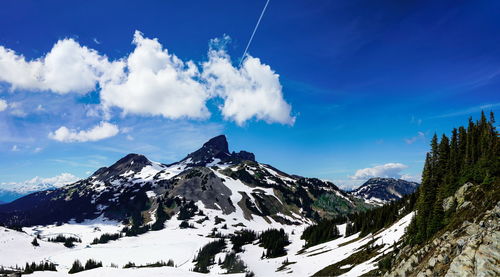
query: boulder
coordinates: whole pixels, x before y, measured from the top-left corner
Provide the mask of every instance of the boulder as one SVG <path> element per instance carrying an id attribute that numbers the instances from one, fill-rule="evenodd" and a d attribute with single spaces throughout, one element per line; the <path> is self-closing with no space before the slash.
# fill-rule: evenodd
<path id="1" fill-rule="evenodd" d="M 457 202 L 457 205 L 460 207 L 463 203 L 465 200 L 465 196 L 467 191 L 473 186 L 475 186 L 471 183 L 469 182 L 465 184 L 458 189 L 454 196 Z"/>
<path id="2" fill-rule="evenodd" d="M 449 196 L 451 197 L 448 197 L 443 200 L 443 204 L 442 205 L 445 212 L 451 209 L 453 206 L 455 202 L 455 197 L 453 196 Z"/>

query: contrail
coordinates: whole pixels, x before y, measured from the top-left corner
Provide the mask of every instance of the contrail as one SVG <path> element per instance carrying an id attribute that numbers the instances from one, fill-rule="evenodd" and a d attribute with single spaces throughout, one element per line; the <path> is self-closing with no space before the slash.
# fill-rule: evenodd
<path id="1" fill-rule="evenodd" d="M 241 67 L 242 62 L 245 57 L 251 43 L 253 39 L 257 29 L 263 16 L 268 5 L 270 1 L 271 0 L 267 0 L 265 5 L 262 11 L 255 27 L 249 41 L 241 58 L 240 61 L 239 67 Z"/>

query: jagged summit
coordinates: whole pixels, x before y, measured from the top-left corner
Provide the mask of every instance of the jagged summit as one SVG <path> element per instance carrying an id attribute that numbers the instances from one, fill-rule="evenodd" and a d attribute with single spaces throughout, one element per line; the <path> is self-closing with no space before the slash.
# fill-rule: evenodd
<path id="1" fill-rule="evenodd" d="M 234 152 L 230 152 L 227 140 L 225 135 L 220 135 L 211 139 L 204 143 L 202 147 L 194 152 L 186 156 L 187 157 L 180 161 L 184 162 L 190 166 L 202 166 L 213 165 L 219 163 L 237 163 L 246 160 L 255 161 L 255 154 L 246 151 Z"/>
<path id="2" fill-rule="evenodd" d="M 225 135 L 220 135 L 215 137 L 210 139 L 210 140 L 203 144 L 202 148 L 206 148 L 210 149 L 224 153 L 229 153 L 228 143 Z"/>

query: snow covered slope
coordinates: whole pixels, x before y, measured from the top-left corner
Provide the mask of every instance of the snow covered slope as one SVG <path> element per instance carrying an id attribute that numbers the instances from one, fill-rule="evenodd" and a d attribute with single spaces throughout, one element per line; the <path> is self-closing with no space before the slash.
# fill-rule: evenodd
<path id="1" fill-rule="evenodd" d="M 200 275 L 192 272 L 196 265 L 195 257 L 206 244 L 223 238 L 225 247 L 209 258 L 216 262 L 208 267 L 209 274 L 224 274 L 228 272 L 224 265 L 216 263 L 229 257 L 233 246 L 231 238 L 236 234 L 249 229 L 259 234 L 271 228 L 284 230 L 290 239 L 286 255 L 279 258 L 261 258 L 266 249 L 255 239 L 242 247 L 244 251 L 235 255 L 246 265 L 246 271 L 253 271 L 258 276 L 282 275 L 301 276 L 312 274 L 348 255 L 366 243 L 367 238 L 356 240 L 356 236 L 342 238 L 303 250 L 305 242 L 299 238 L 305 228 L 321 217 L 333 217 L 371 208 L 363 199 L 341 191 L 331 182 L 287 174 L 269 165 L 257 162 L 253 154 L 243 151 L 230 153 L 225 136 L 218 136 L 207 142 L 199 149 L 178 162 L 168 165 L 151 161 L 144 156 L 137 154 L 129 154 L 110 166 L 99 169 L 90 177 L 58 189 L 33 193 L 8 204 L 0 205 L 0 223 L 12 227 L 22 226 L 23 233 L 10 230 L 5 232 L 5 243 L 9 242 L 8 248 L 14 247 L 19 254 L 11 255 L 5 250 L 0 250 L 0 265 L 7 266 L 23 265 L 27 262 L 51 261 L 56 264 L 59 272 L 35 272 L 34 276 L 57 276 L 68 272 L 75 260 L 85 261 L 91 259 L 103 262 L 103 268 L 76 274 L 80 275 L 105 276 L 147 274 Z M 122 268 L 131 262 L 138 266 L 173 260 L 175 267 L 149 268 Z M 401 234 L 393 234 L 394 240 L 384 232 L 376 235 L 376 243 L 391 245 Z M 59 243 L 48 241 L 59 236 L 76 240 L 73 247 L 68 248 Z M 104 236 L 116 236 L 105 243 L 94 243 Z M 41 245 L 35 248 L 31 243 L 36 236 Z M 368 269 L 374 261 L 366 261 Z M 403 227 L 407 222 L 401 221 Z"/>
<path id="2" fill-rule="evenodd" d="M 115 226 L 111 222 L 99 220 L 82 223 L 63 224 L 62 226 L 51 226 L 24 228 L 25 233 L 0 228 L 0 255 L 4 266 L 21 265 L 25 262 L 48 260 L 57 264 L 58 272 L 35 272 L 34 276 L 65 276 L 74 260 L 84 261 L 91 258 L 103 262 L 103 268 L 78 273 L 74 276 L 137 276 L 171 274 L 175 276 L 202 276 L 191 271 L 194 266 L 193 259 L 198 249 L 208 242 L 215 239 L 205 237 L 213 229 L 213 224 L 197 224 L 195 229 L 188 231 L 178 228 L 179 221 L 172 219 L 163 230 L 150 232 L 137 237 L 127 237 L 101 245 L 91 245 L 87 244 L 92 238 L 102 232 L 112 231 Z M 310 276 L 322 269 L 345 259 L 361 250 L 368 244 L 377 249 L 373 256 L 358 264 L 348 265 L 344 276 L 359 276 L 376 268 L 377 260 L 401 238 L 413 215 L 410 213 L 391 226 L 372 235 L 360 239 L 358 234 L 340 238 L 308 248 L 303 250 L 304 242 L 300 237 L 304 226 L 284 226 L 290 237 L 291 244 L 287 248 L 287 256 L 270 259 L 261 259 L 261 253 L 265 250 L 256 243 L 243 246 L 243 252 L 238 254 L 247 266 L 248 270 L 254 272 L 256 276 Z M 46 242 L 41 239 L 39 247 L 33 247 L 31 243 L 35 233 L 45 237 L 57 234 L 73 234 L 82 238 L 82 243 L 71 249 L 65 247 L 59 244 Z M 146 268 L 122 268 L 125 264 L 132 261 L 137 264 L 145 264 L 171 259 L 175 262 L 176 267 Z M 224 270 L 217 264 L 210 268 L 210 275 L 225 274 Z M 217 255 L 223 259 L 231 247 L 229 240 L 225 251 Z M 228 224 L 228 230 L 223 231 L 231 234 L 236 229 Z M 255 224 L 251 227 L 265 229 L 266 225 Z M 346 226 L 339 226 L 342 234 Z M 289 262 L 285 267 L 284 261 Z M 273 226 L 280 226 L 276 222 Z M 244 274 L 235 274 L 236 277 Z"/>

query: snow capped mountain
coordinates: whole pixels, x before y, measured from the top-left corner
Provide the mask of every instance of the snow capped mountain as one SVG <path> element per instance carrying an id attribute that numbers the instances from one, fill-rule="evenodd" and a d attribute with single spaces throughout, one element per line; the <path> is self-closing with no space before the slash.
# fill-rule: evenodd
<path id="1" fill-rule="evenodd" d="M 16 182 L 0 183 L 0 201 L 9 202 L 27 194 L 39 191 L 58 188 L 63 186 L 74 182 L 80 179 L 69 173 L 63 173 L 53 177 L 47 178 L 43 178 L 37 176 L 31 179 L 20 182 Z"/>
<path id="2" fill-rule="evenodd" d="M 354 195 L 360 197 L 366 200 L 367 203 L 378 204 L 383 204 L 389 201 L 392 201 L 400 199 L 405 195 L 413 193 L 419 185 L 418 183 L 404 180 L 403 179 L 383 178 L 371 178 L 358 188 L 351 193 Z"/>
<path id="3" fill-rule="evenodd" d="M 101 168 L 88 178 L 57 189 L 33 193 L 7 204 L 0 206 L 0 224 L 28 226 L 26 225 L 50 224 L 57 222 L 66 222 L 73 219 L 77 221 L 96 218 L 102 215 L 109 219 L 126 220 L 136 213 L 152 213 L 160 202 L 176 203 L 175 207 L 169 212 L 173 215 L 185 206 L 195 203 L 201 209 L 216 209 L 227 215 L 236 213 L 242 216 L 237 220 L 251 220 L 255 217 L 263 217 L 267 222 L 273 221 L 289 224 L 300 224 L 319 217 L 319 214 L 335 216 L 366 208 L 366 204 L 359 199 L 340 190 L 331 182 L 287 174 L 269 165 L 256 162 L 254 154 L 244 151 L 230 153 L 225 135 L 221 135 L 211 139 L 200 148 L 180 161 L 169 165 L 154 162 L 139 154 L 129 154 L 110 166 Z M 329 205 L 335 202 L 339 205 Z"/>
<path id="4" fill-rule="evenodd" d="M 332 264 L 337 263 L 369 245 L 378 244 L 377 251 L 358 265 L 351 265 L 353 272 L 367 272 L 375 268 L 377 259 L 400 238 L 411 217 L 406 217 L 374 237 L 357 239 L 360 233 L 346 233 L 347 223 L 338 224 L 339 235 L 312 247 L 304 247 L 303 230 L 321 218 L 346 219 L 346 215 L 364 211 L 375 206 L 365 203 L 364 199 L 341 190 L 331 182 L 288 174 L 266 164 L 257 162 L 254 154 L 244 151 L 230 153 L 226 138 L 222 135 L 209 140 L 200 148 L 176 163 L 164 164 L 152 161 L 140 154 L 129 154 L 110 166 L 101 168 L 89 177 L 59 188 L 32 193 L 10 203 L 0 205 L 0 224 L 17 228 L 22 225 L 23 235 L 0 230 L 0 241 L 17 248 L 17 256 L 9 256 L 0 248 L 1 265 L 8 266 L 30 262 L 50 261 L 56 263 L 59 271 L 66 274 L 75 260 L 95 259 L 104 262 L 104 269 L 95 269 L 94 274 L 106 276 L 127 275 L 133 276 L 131 269 L 122 269 L 132 261 L 136 266 L 171 260 L 177 267 L 164 269 L 142 269 L 138 275 L 150 274 L 155 276 L 168 273 L 177 276 L 199 276 L 193 270 L 217 275 L 226 273 L 252 271 L 258 276 L 282 275 L 291 276 L 309 276 Z M 280 237 L 284 238 L 284 253 L 273 256 L 269 249 Z M 55 246 L 49 241 L 59 237 L 60 241 L 71 237 L 75 245 L 68 248 Z M 271 228 L 272 242 L 266 246 L 261 236 Z M 217 243 L 223 244 L 208 255 L 204 249 Z M 29 241 L 36 237 L 43 243 L 34 248 Z M 238 266 L 238 270 L 228 268 L 227 263 Z M 209 261 L 198 257 L 207 254 Z M 203 260 L 209 263 L 199 269 Z M 343 255 L 331 255 L 333 250 Z"/>

